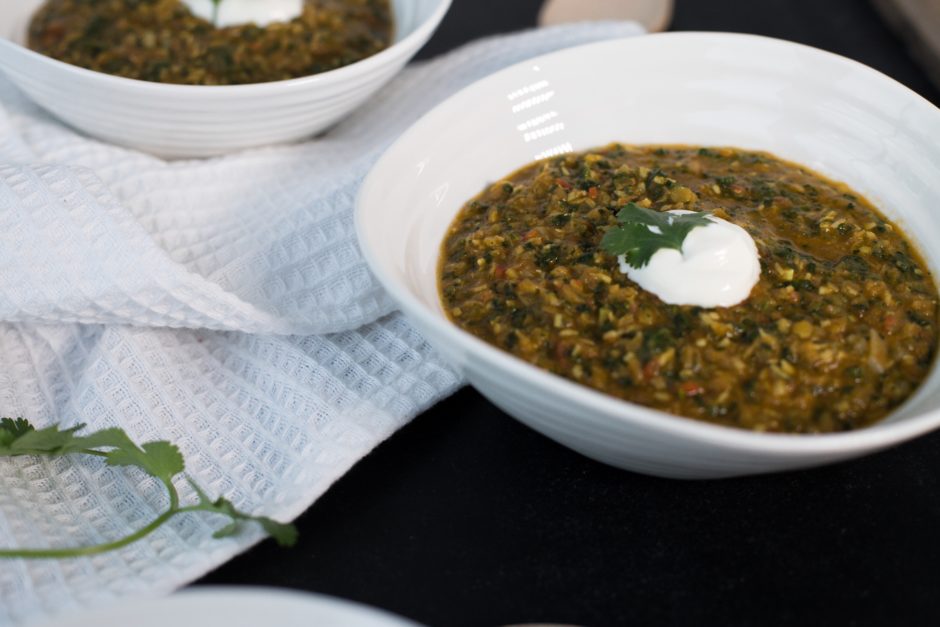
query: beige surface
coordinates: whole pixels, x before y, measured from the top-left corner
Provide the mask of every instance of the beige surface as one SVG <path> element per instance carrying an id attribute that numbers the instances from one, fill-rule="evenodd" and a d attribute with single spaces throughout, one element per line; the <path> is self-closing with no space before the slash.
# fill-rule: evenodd
<path id="1" fill-rule="evenodd" d="M 940 0 L 873 0 L 873 3 L 900 36 L 904 38 L 914 56 L 921 62 L 935 84 L 940 85 Z"/>
<path id="2" fill-rule="evenodd" d="M 539 25 L 548 25 L 587 20 L 609 19 L 634 20 L 640 23 L 650 32 L 658 32 L 666 29 L 671 19 L 673 10 L 673 0 L 546 0 L 539 17 Z"/>

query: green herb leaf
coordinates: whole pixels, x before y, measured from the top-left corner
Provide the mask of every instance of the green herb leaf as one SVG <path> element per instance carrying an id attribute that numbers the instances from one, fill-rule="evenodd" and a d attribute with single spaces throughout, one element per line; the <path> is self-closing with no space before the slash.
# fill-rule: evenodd
<path id="1" fill-rule="evenodd" d="M 282 523 L 267 517 L 255 517 L 254 520 L 259 523 L 265 532 L 281 547 L 291 547 L 296 544 L 299 534 L 297 529 L 294 525 Z"/>
<path id="2" fill-rule="evenodd" d="M 85 426 L 79 425 L 69 429 L 65 429 L 55 426 L 37 430 L 25 420 L 10 421 L 10 419 L 4 419 L 4 426 L 12 422 L 17 426 L 12 429 L 4 429 L 7 435 L 0 438 L 5 443 L 0 448 L 0 456 L 43 455 L 59 455 L 61 451 L 71 448 L 76 438 L 75 433 Z"/>
<path id="3" fill-rule="evenodd" d="M 202 511 L 220 514 L 230 518 L 232 522 L 214 532 L 213 537 L 219 539 L 235 535 L 245 522 L 254 522 L 260 525 L 264 531 L 281 547 L 290 547 L 295 545 L 298 537 L 298 531 L 294 525 L 281 523 L 265 516 L 253 516 L 240 511 L 227 499 L 221 497 L 213 501 L 196 485 L 191 480 L 190 483 L 197 493 L 200 502 L 198 508 Z"/>
<path id="4" fill-rule="evenodd" d="M 0 451 L 6 449 L 16 440 L 24 435 L 28 432 L 34 429 L 25 419 L 19 418 L 15 420 L 8 418 L 4 418 L 0 420 Z"/>
<path id="5" fill-rule="evenodd" d="M 164 441 L 157 441 L 144 444 L 141 449 L 134 444 L 110 452 L 106 459 L 108 464 L 112 466 L 135 466 L 152 476 L 159 479 L 171 479 L 185 470 L 185 464 L 179 449 L 174 445 Z"/>
<path id="6" fill-rule="evenodd" d="M 222 539 L 228 537 L 235 536 L 240 530 L 240 525 L 234 521 L 221 528 L 214 532 L 212 537 L 215 539 Z"/>
<path id="7" fill-rule="evenodd" d="M 695 212 L 678 215 L 644 208 L 632 202 L 621 209 L 617 216 L 620 225 L 608 229 L 601 242 L 602 248 L 613 255 L 623 255 L 627 264 L 635 268 L 644 268 L 657 251 L 664 248 L 669 248 L 681 251 L 684 240 L 694 228 L 705 226 L 711 223 L 703 212 Z"/>
<path id="8" fill-rule="evenodd" d="M 245 523 L 256 523 L 281 546 L 293 546 L 299 534 L 293 525 L 278 522 L 264 516 L 254 516 L 240 511 L 227 499 L 221 497 L 213 500 L 191 478 L 185 477 L 197 494 L 198 504 L 185 506 L 180 504 L 180 496 L 172 480 L 185 472 L 185 462 L 178 448 L 170 442 L 156 441 L 137 446 L 123 430 L 116 428 L 104 429 L 84 436 L 78 435 L 85 425 L 64 429 L 56 425 L 36 430 L 27 420 L 2 418 L 0 422 L 0 458 L 27 455 L 54 457 L 75 453 L 102 457 L 108 465 L 118 467 L 133 467 L 162 482 L 168 493 L 170 505 L 167 510 L 141 529 L 115 541 L 93 546 L 57 549 L 0 549 L 0 558 L 56 559 L 94 555 L 122 548 L 151 534 L 179 513 L 202 512 L 219 514 L 229 518 L 230 522 L 215 533 L 213 537 L 220 538 L 235 535 Z"/>

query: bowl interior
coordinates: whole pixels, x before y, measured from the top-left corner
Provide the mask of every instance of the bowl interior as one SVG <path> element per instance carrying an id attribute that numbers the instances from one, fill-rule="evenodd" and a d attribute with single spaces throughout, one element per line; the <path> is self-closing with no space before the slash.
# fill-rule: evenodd
<path id="1" fill-rule="evenodd" d="M 5 2 L 0 7 L 0 25 L 2 25 L 1 36 L 15 43 L 25 46 L 26 44 L 29 21 L 34 12 L 43 4 L 44 0 L 21 0 L 17 2 Z"/>
<path id="2" fill-rule="evenodd" d="M 43 4 L 45 0 L 17 0 L 13 2 L 9 1 L 0 3 L 0 36 L 21 45 L 26 46 L 29 21 L 36 10 Z M 416 30 L 429 16 L 440 3 L 436 0 L 391 0 L 393 10 L 395 18 L 395 30 L 394 43 L 400 41 Z"/>
<path id="3" fill-rule="evenodd" d="M 896 82 L 858 63 L 804 46 L 754 36 L 686 33 L 648 36 L 590 45 L 550 55 L 510 68 L 468 88 L 425 117 L 384 156 L 362 188 L 357 219 L 363 248 L 378 276 L 407 311 L 425 317 L 450 340 L 461 341 L 456 327 L 447 323 L 437 294 L 436 269 L 443 234 L 462 204 L 491 182 L 536 159 L 614 142 L 704 145 L 764 150 L 808 166 L 848 185 L 866 196 L 913 239 L 935 273 L 940 263 L 940 204 L 940 147 L 932 140 L 940 136 L 940 110 Z M 935 368 L 925 385 L 901 409 L 871 429 L 890 428 L 890 424 L 915 419 L 940 406 L 940 374 Z M 546 374 L 542 384 L 552 386 L 551 376 Z"/>

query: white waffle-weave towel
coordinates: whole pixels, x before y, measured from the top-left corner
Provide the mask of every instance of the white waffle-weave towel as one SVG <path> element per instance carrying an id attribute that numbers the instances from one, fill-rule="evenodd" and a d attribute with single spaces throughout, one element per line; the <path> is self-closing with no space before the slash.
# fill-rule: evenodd
<path id="1" fill-rule="evenodd" d="M 601 23 L 570 26 L 483 40 L 434 61 L 409 67 L 369 104 L 323 137 L 302 144 L 258 150 L 211 160 L 167 162 L 81 137 L 34 107 L 0 76 L 0 415 L 24 416 L 38 425 L 86 423 L 91 430 L 118 424 L 139 442 L 168 438 L 181 447 L 190 474 L 213 495 L 227 495 L 242 509 L 288 520 L 301 513 L 353 464 L 411 418 L 462 384 L 400 315 L 366 268 L 353 235 L 352 206 L 358 183 L 383 149 L 428 109 L 463 86 L 505 66 L 545 52 L 597 40 L 641 34 L 634 24 Z M 210 538 L 219 521 L 189 514 L 130 548 L 94 558 L 58 561 L 0 561 L 0 625 L 22 624 L 81 607 L 103 605 L 123 597 L 163 595 L 203 574 L 259 540 L 258 531 L 222 541 Z M 0 459 L 0 547 L 93 544 L 125 535 L 153 518 L 166 505 L 161 487 L 129 471 L 108 469 L 94 459 Z"/>

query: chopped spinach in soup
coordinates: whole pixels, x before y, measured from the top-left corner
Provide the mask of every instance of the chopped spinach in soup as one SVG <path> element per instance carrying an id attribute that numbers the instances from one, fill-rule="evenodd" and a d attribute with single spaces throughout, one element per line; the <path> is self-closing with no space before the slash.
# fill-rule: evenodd
<path id="1" fill-rule="evenodd" d="M 931 369 L 937 347 L 938 295 L 932 274 L 904 234 L 859 194 L 810 170 L 763 153 L 726 148 L 658 147 L 615 145 L 537 162 L 490 186 L 463 208 L 445 237 L 439 270 L 439 286 L 444 310 L 459 327 L 539 367 L 614 396 L 682 416 L 758 431 L 811 433 L 843 431 L 866 426 L 883 417 L 912 394 Z M 666 304 L 621 274 L 616 258 L 599 246 L 605 232 L 616 224 L 618 210 L 630 203 L 660 211 L 683 209 L 706 212 L 743 227 L 755 241 L 761 260 L 761 277 L 745 301 L 732 307 L 711 309 Z"/>
<path id="2" fill-rule="evenodd" d="M 392 11 L 388 0 L 306 0 L 302 15 L 290 21 L 260 27 L 253 24 L 216 28 L 211 23 L 192 14 L 180 0 L 47 0 L 34 16 L 29 29 L 29 46 L 40 53 L 77 66 L 113 75 L 154 82 L 202 85 L 224 85 L 267 82 L 308 76 L 345 66 L 380 52 L 391 44 L 393 28 Z"/>

